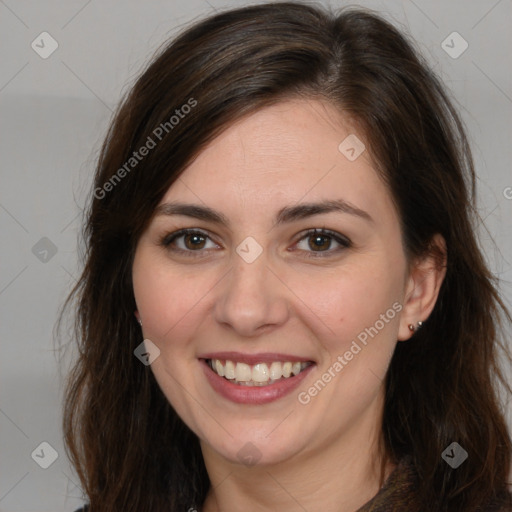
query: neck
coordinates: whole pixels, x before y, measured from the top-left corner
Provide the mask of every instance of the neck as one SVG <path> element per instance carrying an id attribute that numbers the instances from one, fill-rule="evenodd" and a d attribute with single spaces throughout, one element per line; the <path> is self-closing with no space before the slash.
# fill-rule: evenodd
<path id="1" fill-rule="evenodd" d="M 219 512 L 231 510 L 248 510 L 260 512 L 310 510 L 321 510 L 325 512 L 353 512 L 369 501 L 379 490 L 383 482 L 395 467 L 382 453 L 380 422 L 375 423 L 375 417 L 359 423 L 342 437 L 326 439 L 324 444 L 306 452 L 297 454 L 285 461 L 265 466 L 247 466 L 236 464 L 221 458 L 207 447 L 202 445 L 207 470 L 212 484 L 201 512 Z"/>

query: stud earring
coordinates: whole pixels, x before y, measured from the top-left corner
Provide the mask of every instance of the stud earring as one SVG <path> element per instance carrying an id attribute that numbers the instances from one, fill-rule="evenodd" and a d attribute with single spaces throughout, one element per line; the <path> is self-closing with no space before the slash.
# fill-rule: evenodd
<path id="1" fill-rule="evenodd" d="M 422 321 L 418 321 L 416 327 L 412 324 L 408 324 L 410 325 L 408 326 L 410 331 L 415 332 L 419 330 L 422 327 L 423 323 Z"/>

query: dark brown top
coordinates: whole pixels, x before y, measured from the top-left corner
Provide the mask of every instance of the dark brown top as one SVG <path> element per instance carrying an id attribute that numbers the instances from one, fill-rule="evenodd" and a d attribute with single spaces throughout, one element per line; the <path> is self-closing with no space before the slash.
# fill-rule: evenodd
<path id="1" fill-rule="evenodd" d="M 405 458 L 400 462 L 389 476 L 380 490 L 372 499 L 355 512 L 422 512 L 423 508 L 416 500 L 415 495 L 415 488 L 418 484 L 418 477 L 409 458 Z M 503 508 L 500 504 L 494 503 L 490 503 L 478 510 L 482 512 L 511 512 L 511 510 Z"/>
<path id="2" fill-rule="evenodd" d="M 367 503 L 357 510 L 357 512 L 400 512 L 402 511 L 413 512 L 419 509 L 414 499 L 414 488 L 417 478 L 414 470 L 408 459 L 403 459 L 388 477 L 380 491 Z"/>

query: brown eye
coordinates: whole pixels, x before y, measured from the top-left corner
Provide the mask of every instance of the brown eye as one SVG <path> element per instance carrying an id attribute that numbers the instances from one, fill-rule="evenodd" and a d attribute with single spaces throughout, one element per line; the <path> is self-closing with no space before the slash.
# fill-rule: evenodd
<path id="1" fill-rule="evenodd" d="M 184 244 L 187 248 L 192 250 L 204 248 L 206 237 L 200 234 L 195 233 L 193 234 L 189 234 L 183 235 Z"/>
<path id="2" fill-rule="evenodd" d="M 318 250 L 329 249 L 332 241 L 331 237 L 324 235 L 310 235 L 308 238 L 310 242 L 309 246 L 312 250 L 316 251 Z"/>
<path id="3" fill-rule="evenodd" d="M 299 250 L 306 253 L 308 257 L 327 257 L 336 254 L 352 245 L 349 239 L 335 232 L 322 229 L 314 229 L 307 232 L 299 241 L 296 245 Z M 333 244 L 337 244 L 339 246 L 332 249 Z"/>
<path id="4" fill-rule="evenodd" d="M 218 248 L 219 246 L 212 241 L 209 235 L 200 231 L 191 229 L 184 229 L 167 235 L 161 240 L 161 244 L 170 251 L 189 255 L 198 256 L 213 248 Z M 209 242 L 210 246 L 206 246 Z"/>

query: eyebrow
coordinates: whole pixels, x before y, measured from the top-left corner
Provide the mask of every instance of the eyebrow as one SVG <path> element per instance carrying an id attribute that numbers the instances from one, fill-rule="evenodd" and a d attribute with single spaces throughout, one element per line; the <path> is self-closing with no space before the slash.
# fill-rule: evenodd
<path id="1" fill-rule="evenodd" d="M 276 216 L 275 223 L 277 225 L 288 223 L 320 214 L 338 212 L 352 215 L 369 222 L 374 222 L 371 216 L 365 211 L 358 208 L 342 199 L 328 200 L 312 203 L 303 203 L 291 206 L 284 207 L 280 209 Z M 229 227 L 230 223 L 226 216 L 219 212 L 209 207 L 200 205 L 175 202 L 161 204 L 156 207 L 155 214 L 168 216 L 177 215 L 186 216 L 205 221 L 207 221 Z"/>

